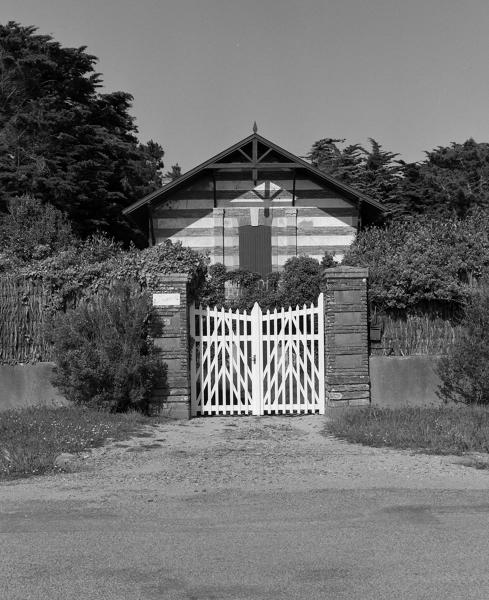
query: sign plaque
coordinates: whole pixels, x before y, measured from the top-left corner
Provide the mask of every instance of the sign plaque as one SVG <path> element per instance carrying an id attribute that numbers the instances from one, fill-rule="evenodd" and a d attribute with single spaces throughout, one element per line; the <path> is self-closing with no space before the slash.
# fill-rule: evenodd
<path id="1" fill-rule="evenodd" d="M 157 294 L 153 294 L 152 299 L 153 297 L 153 306 L 159 307 L 164 306 L 180 306 L 180 293 L 159 293 Z"/>

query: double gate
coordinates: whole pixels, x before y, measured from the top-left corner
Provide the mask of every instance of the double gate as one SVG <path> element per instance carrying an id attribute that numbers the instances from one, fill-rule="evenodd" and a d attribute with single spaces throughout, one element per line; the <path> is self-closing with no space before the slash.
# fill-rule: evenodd
<path id="1" fill-rule="evenodd" d="M 206 307 L 190 307 L 190 333 L 192 341 L 191 364 L 191 415 L 244 415 L 324 413 L 325 406 L 324 355 L 324 299 L 322 293 L 315 305 L 263 312 L 257 303 L 250 313 Z"/>

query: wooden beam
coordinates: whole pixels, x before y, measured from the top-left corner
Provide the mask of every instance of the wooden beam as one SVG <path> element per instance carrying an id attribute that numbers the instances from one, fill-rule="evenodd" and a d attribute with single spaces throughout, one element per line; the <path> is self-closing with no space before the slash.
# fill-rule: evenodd
<path id="1" fill-rule="evenodd" d="M 269 162 L 271 163 L 265 162 L 266 163 L 258 162 L 242 163 L 238 162 L 236 163 L 213 163 L 207 166 L 208 168 L 221 170 L 252 169 L 262 169 L 287 168 L 289 169 L 298 167 L 297 163 L 289 162 Z"/>
<path id="2" fill-rule="evenodd" d="M 272 150 L 270 147 L 266 152 L 264 152 L 260 158 L 259 158 L 257 162 L 261 162 Z"/>
<path id="3" fill-rule="evenodd" d="M 258 158 L 258 142 L 256 138 L 257 137 L 254 137 L 252 143 L 252 157 L 253 163 L 252 178 L 254 182 L 255 187 L 256 186 L 258 177 L 258 172 L 256 166 Z"/>
<path id="4" fill-rule="evenodd" d="M 292 206 L 295 206 L 296 187 L 296 169 L 294 169 L 293 174 L 293 183 L 292 202 Z"/>
<path id="5" fill-rule="evenodd" d="M 252 160 L 252 158 L 240 148 L 238 148 L 238 150 L 247 160 L 251 162 Z"/>
<path id="6" fill-rule="evenodd" d="M 151 203 L 148 203 L 149 225 L 150 241 L 150 245 L 155 247 L 156 243 L 156 242 L 154 230 L 154 224 L 153 219 L 154 215 L 153 210 Z"/>

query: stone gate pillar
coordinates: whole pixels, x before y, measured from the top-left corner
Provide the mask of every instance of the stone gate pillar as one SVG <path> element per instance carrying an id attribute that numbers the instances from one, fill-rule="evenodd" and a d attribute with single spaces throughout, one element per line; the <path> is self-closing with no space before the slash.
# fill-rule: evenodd
<path id="1" fill-rule="evenodd" d="M 326 402 L 327 406 L 351 406 L 368 405 L 370 400 L 368 337 L 367 283 L 368 269 L 355 267 L 335 267 L 324 270 L 323 281 L 323 289 L 325 296 L 325 356 Z"/>
<path id="2" fill-rule="evenodd" d="M 170 274 L 161 276 L 158 284 L 152 286 L 152 299 L 155 315 L 153 326 L 153 337 L 155 346 L 159 349 L 162 360 L 167 366 L 167 375 L 165 384 L 158 385 L 153 393 L 153 406 L 160 414 L 177 419 L 190 419 L 189 325 L 188 318 L 189 274 Z"/>

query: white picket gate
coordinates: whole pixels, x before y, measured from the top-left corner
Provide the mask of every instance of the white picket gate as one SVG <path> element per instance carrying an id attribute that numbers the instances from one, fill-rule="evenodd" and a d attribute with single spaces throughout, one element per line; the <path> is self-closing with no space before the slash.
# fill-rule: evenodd
<path id="1" fill-rule="evenodd" d="M 307 306 L 263 312 L 257 303 L 250 313 L 213 308 L 190 306 L 190 335 L 192 339 L 191 370 L 191 415 L 246 415 L 315 413 L 324 414 L 325 405 L 324 358 L 324 299 L 321 293 L 316 306 Z"/>

